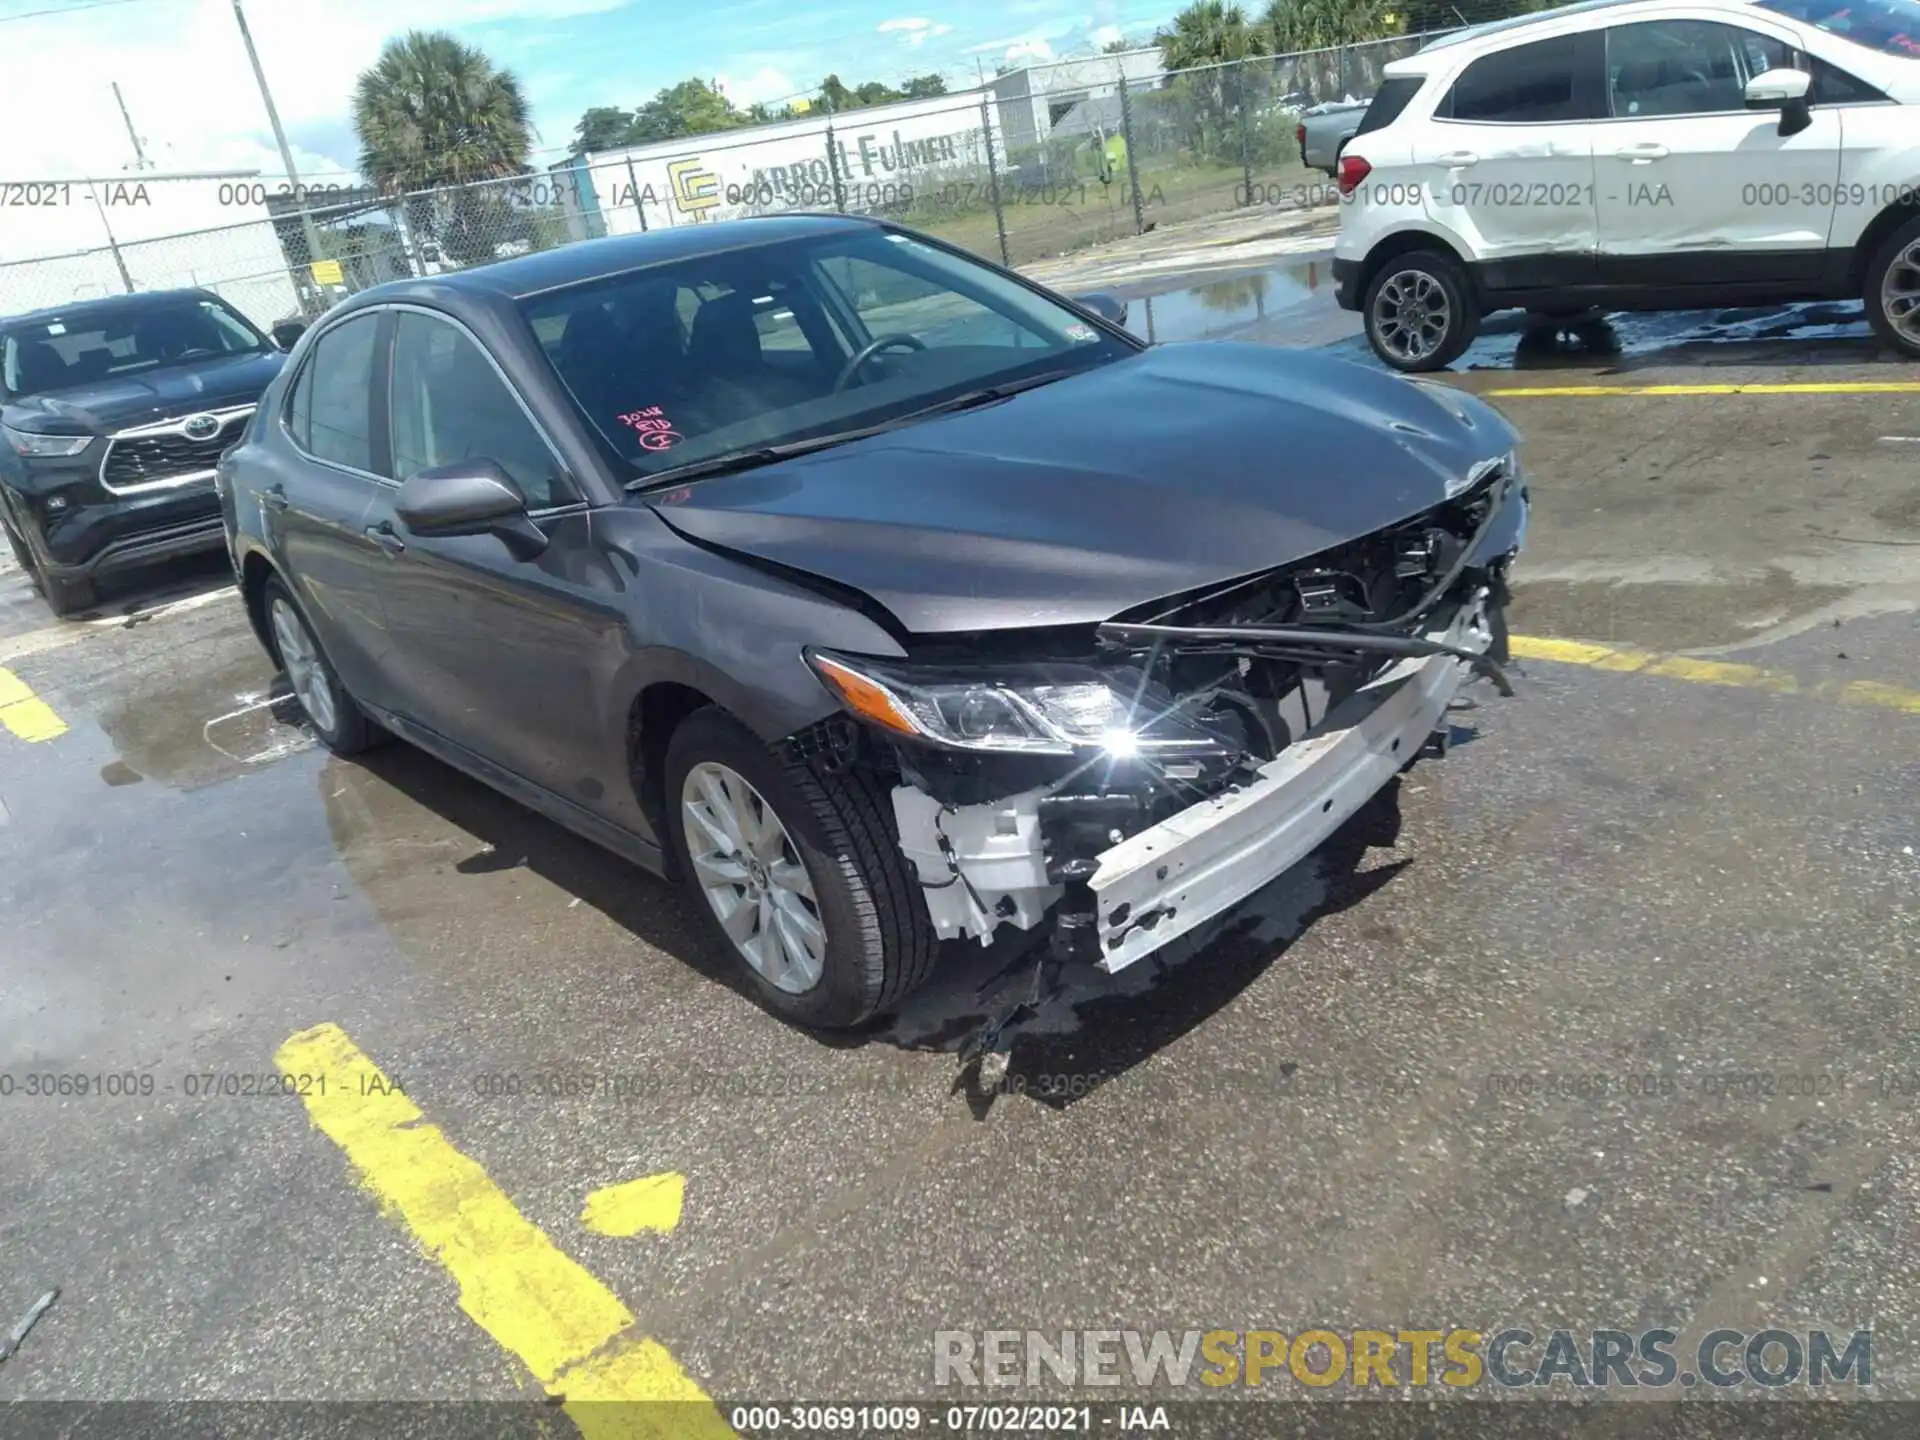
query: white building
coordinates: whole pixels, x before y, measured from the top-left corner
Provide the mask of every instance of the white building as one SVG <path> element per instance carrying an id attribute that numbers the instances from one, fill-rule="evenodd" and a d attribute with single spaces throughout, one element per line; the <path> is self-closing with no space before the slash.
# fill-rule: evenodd
<path id="1" fill-rule="evenodd" d="M 712 133 L 578 157 L 551 167 L 557 198 L 568 207 L 575 238 L 626 233 L 794 210 L 867 212 L 910 207 L 924 190 L 975 185 L 985 193 L 990 145 L 994 164 L 1005 166 L 1005 146 L 986 93 L 977 91 L 863 108 L 838 115 L 821 113 L 753 128 Z"/>
<path id="2" fill-rule="evenodd" d="M 1084 102 L 1118 96 L 1119 81 L 1124 76 L 1131 90 L 1152 89 L 1166 73 L 1159 47 L 1150 47 L 1026 67 L 995 78 L 989 83 L 1007 148 L 1017 158 L 1021 151 L 1045 143 L 1056 125 Z"/>

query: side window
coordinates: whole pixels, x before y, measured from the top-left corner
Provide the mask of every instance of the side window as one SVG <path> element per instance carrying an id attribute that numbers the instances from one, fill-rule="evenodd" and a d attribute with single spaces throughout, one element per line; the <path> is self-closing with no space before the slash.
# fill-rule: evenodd
<path id="1" fill-rule="evenodd" d="M 1439 113 L 1457 121 L 1513 123 L 1547 123 L 1581 119 L 1576 98 L 1575 75 L 1578 36 L 1568 35 L 1516 46 L 1475 59 L 1456 80 Z"/>
<path id="2" fill-rule="evenodd" d="M 1745 80 L 1762 70 L 1789 63 L 1787 48 L 1772 40 L 1731 26 L 1695 20 L 1665 20 L 1613 27 L 1606 32 L 1606 66 L 1610 113 L 1617 118 L 1710 114 L 1745 110 Z"/>
<path id="3" fill-rule="evenodd" d="M 402 482 L 420 470 L 476 457 L 495 461 L 518 487 L 532 510 L 568 503 L 573 497 L 559 476 L 559 463 L 514 396 L 481 349 L 454 325 L 411 311 L 398 316 L 392 363 L 390 403 L 394 477 Z"/>
<path id="4" fill-rule="evenodd" d="M 1809 56 L 1803 58 L 1802 69 L 1810 63 L 1812 80 L 1809 99 L 1814 105 L 1883 102 L 1889 98 L 1883 92 L 1823 59 Z"/>
<path id="5" fill-rule="evenodd" d="M 1385 128 L 1394 122 L 1424 85 L 1427 77 L 1422 76 L 1389 77 L 1384 79 L 1369 105 L 1356 131 L 1356 135 L 1363 135 Z"/>
<path id="6" fill-rule="evenodd" d="M 371 313 L 348 320 L 319 337 L 299 381 L 290 423 L 313 457 L 365 471 L 374 471 L 371 438 L 370 397 L 380 316 Z"/>
<path id="7" fill-rule="evenodd" d="M 293 380 L 291 390 L 284 403 L 284 419 L 287 430 L 298 447 L 304 451 L 310 450 L 309 421 L 314 366 L 309 362 Z"/>

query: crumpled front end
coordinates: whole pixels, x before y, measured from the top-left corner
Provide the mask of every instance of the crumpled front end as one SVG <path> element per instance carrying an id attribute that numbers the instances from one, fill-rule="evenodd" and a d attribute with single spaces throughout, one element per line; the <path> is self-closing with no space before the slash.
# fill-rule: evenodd
<path id="1" fill-rule="evenodd" d="M 1464 476 L 1454 497 L 1412 519 L 1301 561 L 1122 615 L 1088 633 L 1036 632 L 983 659 L 986 643 L 911 651 L 907 663 L 814 653 L 811 663 L 860 725 L 837 748 L 843 763 L 881 764 L 889 771 L 899 839 L 940 936 L 990 942 L 1000 927 L 1051 928 L 1054 953 L 1118 971 L 1231 907 L 1307 856 L 1419 754 L 1460 687 L 1477 671 L 1504 691 L 1506 573 L 1524 538 L 1527 499 L 1511 455 Z"/>

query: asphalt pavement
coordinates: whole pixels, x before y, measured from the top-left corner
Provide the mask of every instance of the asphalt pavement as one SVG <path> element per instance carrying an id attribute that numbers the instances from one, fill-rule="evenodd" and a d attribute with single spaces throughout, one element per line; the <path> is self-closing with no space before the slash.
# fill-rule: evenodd
<path id="1" fill-rule="evenodd" d="M 1112 980 L 1078 974 L 1019 1028 L 1004 1082 L 963 1077 L 957 1052 L 981 1019 L 1027 983 L 1004 952 L 955 948 L 930 990 L 865 1035 L 826 1040 L 774 1021 L 727 981 L 680 894 L 403 745 L 333 760 L 297 725 L 215 559 L 113 595 L 90 621 L 52 621 L 15 570 L 0 570 L 0 956 L 0 1336 L 47 1290 L 60 1293 L 0 1372 L 4 1400 L 577 1399 L 617 1351 L 661 1394 L 768 1400 L 933 1396 L 936 1331 L 1435 1329 L 1873 1329 L 1874 1396 L 1920 1400 L 1920 1111 L 1913 974 L 1920 940 L 1920 369 L 1875 354 L 1855 306 L 1629 320 L 1579 345 L 1494 326 L 1453 376 L 1522 426 L 1535 515 L 1515 605 L 1517 697 L 1475 688 L 1446 755 L 1422 761 L 1362 819 L 1207 939 Z M 1351 319 L 1330 305 L 1323 257 L 1264 271 L 1151 283 L 1156 336 L 1308 343 L 1368 364 Z M 577 1329 L 586 1367 L 538 1328 Z"/>

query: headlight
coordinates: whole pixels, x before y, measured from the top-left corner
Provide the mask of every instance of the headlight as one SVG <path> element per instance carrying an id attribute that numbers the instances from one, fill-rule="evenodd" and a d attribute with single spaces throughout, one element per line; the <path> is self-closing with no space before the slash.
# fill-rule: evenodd
<path id="1" fill-rule="evenodd" d="M 1230 747 L 1159 687 L 1142 685 L 1138 672 L 1109 673 L 1079 666 L 1020 667 L 1001 674 L 963 674 L 929 671 L 893 662 L 809 652 L 807 659 L 817 675 L 852 715 L 900 736 L 969 751 L 1061 755 L 1099 749 L 1113 756 L 1221 753 Z"/>
<path id="2" fill-rule="evenodd" d="M 0 426 L 7 441 L 19 455 L 31 457 L 64 457 L 78 454 L 92 442 L 92 436 L 46 435 L 22 431 L 9 426 Z"/>

